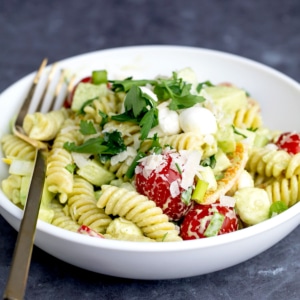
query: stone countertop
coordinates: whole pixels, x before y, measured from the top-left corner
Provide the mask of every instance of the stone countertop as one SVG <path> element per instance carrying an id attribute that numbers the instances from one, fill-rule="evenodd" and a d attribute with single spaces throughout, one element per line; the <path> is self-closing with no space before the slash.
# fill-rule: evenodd
<path id="1" fill-rule="evenodd" d="M 231 0 L 223 1 L 213 0 L 209 1 L 199 0 L 182 1 L 178 0 L 131 0 L 119 1 L 63 0 L 42 1 L 34 0 L 1 0 L 0 5 L 0 92 L 14 82 L 35 69 L 43 57 L 48 57 L 51 62 L 82 53 L 108 48 L 132 45 L 159 44 L 186 45 L 225 51 L 259 61 L 284 73 L 300 82 L 300 4 L 298 0 L 249 1 Z M 160 281 L 142 281 L 110 277 L 83 270 L 63 262 L 35 247 L 33 254 L 25 299 L 140 299 L 173 299 L 290 299 L 300 299 L 300 227 L 267 251 L 241 264 L 215 273 L 189 278 Z M 0 293 L 4 290 L 17 234 L 0 215 Z"/>

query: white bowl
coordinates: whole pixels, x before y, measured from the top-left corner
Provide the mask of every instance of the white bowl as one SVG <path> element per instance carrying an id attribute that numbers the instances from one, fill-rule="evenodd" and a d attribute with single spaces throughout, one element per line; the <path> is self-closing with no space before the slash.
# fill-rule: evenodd
<path id="1" fill-rule="evenodd" d="M 66 262 L 82 268 L 104 274 L 135 279 L 165 279 L 180 278 L 204 274 L 223 269 L 240 263 L 258 254 L 274 245 L 299 225 L 300 202 L 290 209 L 275 217 L 259 224 L 230 234 L 198 240 L 166 243 L 141 243 L 98 239 L 70 232 L 53 226 L 42 221 L 38 221 L 35 242 L 37 246 L 52 255 Z M 231 82 L 246 89 L 261 105 L 265 125 L 273 129 L 290 130 L 300 130 L 298 118 L 300 107 L 300 85 L 288 77 L 266 66 L 241 57 L 216 51 L 196 48 L 176 46 L 139 46 L 112 49 L 94 52 L 61 61 L 62 66 L 79 72 L 79 77 L 87 74 L 94 69 L 107 69 L 112 76 L 124 75 L 145 78 L 151 78 L 159 74 L 168 76 L 173 71 L 187 67 L 191 67 L 197 74 L 199 81 L 210 80 L 214 83 L 225 82 Z M 0 97 L 1 108 L 0 113 L 0 136 L 9 130 L 9 122 L 22 101 L 31 83 L 34 74 L 30 74 L 4 91 Z M 0 191 L 0 203 L 1 213 L 10 225 L 18 229 L 22 215 L 22 211 L 12 203 Z M 7 168 L 3 163 L 0 168 L 0 181 L 7 176 Z"/>

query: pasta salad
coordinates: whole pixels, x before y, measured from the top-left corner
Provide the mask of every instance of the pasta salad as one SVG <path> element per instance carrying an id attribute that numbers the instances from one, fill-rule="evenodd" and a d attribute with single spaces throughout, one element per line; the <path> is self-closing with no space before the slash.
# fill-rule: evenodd
<path id="1" fill-rule="evenodd" d="M 45 114 L 37 112 L 26 116 L 23 126 L 25 132 L 32 138 L 49 143 L 49 151 L 45 152 L 46 176 L 39 218 L 64 229 L 101 238 L 143 242 L 167 242 L 206 238 L 232 232 L 264 221 L 286 210 L 300 199 L 299 182 L 300 166 L 300 135 L 292 132 L 284 133 L 270 130 L 263 125 L 259 103 L 252 98 L 248 92 L 230 83 L 198 82 L 195 72 L 188 67 L 168 75 L 149 79 L 135 79 L 131 77 L 120 80 L 110 80 L 107 70 L 95 70 L 87 77 L 80 80 L 69 94 L 62 108 Z M 2 137 L 3 162 L 9 166 L 9 176 L 2 181 L 2 189 L 9 199 L 21 208 L 25 206 L 35 155 L 35 148 L 10 133 Z"/>

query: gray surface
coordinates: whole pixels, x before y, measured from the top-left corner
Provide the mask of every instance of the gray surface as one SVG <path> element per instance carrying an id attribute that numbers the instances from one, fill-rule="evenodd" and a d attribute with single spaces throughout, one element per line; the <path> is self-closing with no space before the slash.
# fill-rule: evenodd
<path id="1" fill-rule="evenodd" d="M 171 44 L 195 46 L 221 50 L 240 55 L 262 62 L 283 72 L 300 82 L 300 0 L 268 0 L 255 1 L 230 0 L 192 1 L 166 0 L 148 1 L 144 0 L 118 1 L 109 0 L 105 1 L 69 1 L 48 1 L 0 0 L 0 91 L 36 68 L 42 58 L 47 56 L 51 62 L 81 53 L 112 47 L 143 44 Z M 54 258 L 37 248 L 34 249 L 27 290 L 26 299 L 155 299 L 284 299 L 300 299 L 300 227 L 275 246 L 251 260 L 231 268 L 210 274 L 191 278 L 165 281 L 140 281 L 115 278 L 92 273 L 69 265 Z M 16 232 L 0 217 L 0 293 L 4 290 L 16 236 Z"/>

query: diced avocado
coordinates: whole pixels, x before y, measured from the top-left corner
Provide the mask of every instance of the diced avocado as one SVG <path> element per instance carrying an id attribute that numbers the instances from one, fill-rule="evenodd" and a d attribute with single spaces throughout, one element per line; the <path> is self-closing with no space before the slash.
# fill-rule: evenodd
<path id="1" fill-rule="evenodd" d="M 234 133 L 233 128 L 232 126 L 224 126 L 217 131 L 216 137 L 218 145 L 218 147 L 226 153 L 234 152 L 236 148 L 236 142 Z"/>
<path id="2" fill-rule="evenodd" d="M 107 94 L 107 89 L 106 84 L 94 85 L 96 84 L 86 83 L 79 83 L 75 91 L 71 108 L 74 111 L 78 111 L 81 109 L 85 102 L 90 101 L 88 100 L 96 99 Z"/>
<path id="3" fill-rule="evenodd" d="M 89 160 L 85 165 L 77 170 L 77 174 L 79 175 L 94 185 L 99 186 L 108 183 L 115 178 L 115 175 L 104 167 L 97 161 L 95 160 Z"/>
<path id="4" fill-rule="evenodd" d="M 245 91 L 241 89 L 231 86 L 209 86 L 204 88 L 206 93 L 211 97 L 213 102 L 225 112 L 223 113 L 233 113 L 242 108 L 247 106 L 247 96 Z"/>
<path id="5" fill-rule="evenodd" d="M 229 159 L 225 153 L 221 150 L 219 149 L 217 153 L 215 154 L 216 164 L 213 170 L 215 175 L 217 175 L 228 168 L 231 164 L 231 163 Z"/>

